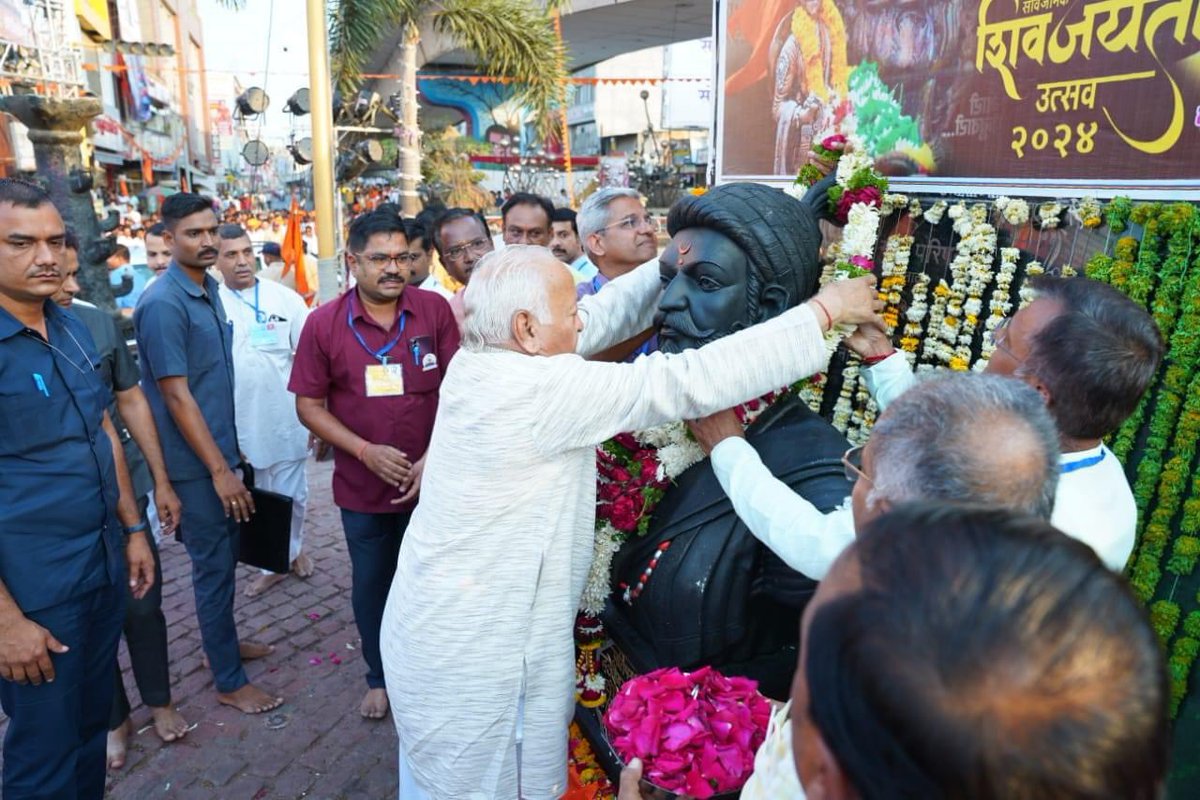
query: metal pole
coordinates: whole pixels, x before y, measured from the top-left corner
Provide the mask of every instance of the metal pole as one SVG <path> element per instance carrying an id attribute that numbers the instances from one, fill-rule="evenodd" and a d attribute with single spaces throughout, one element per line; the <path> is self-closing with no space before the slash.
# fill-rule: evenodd
<path id="1" fill-rule="evenodd" d="M 307 15 L 313 150 L 312 181 L 318 243 L 318 300 L 322 302 L 330 300 L 338 294 L 338 236 L 333 165 L 334 151 L 331 78 L 328 52 L 327 29 L 324 0 L 307 0 Z"/>

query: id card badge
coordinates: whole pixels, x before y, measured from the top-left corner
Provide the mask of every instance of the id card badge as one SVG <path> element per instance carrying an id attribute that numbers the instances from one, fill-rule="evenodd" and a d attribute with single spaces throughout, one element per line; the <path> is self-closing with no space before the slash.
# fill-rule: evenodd
<path id="1" fill-rule="evenodd" d="M 365 379 L 366 393 L 367 397 L 378 397 L 399 396 L 404 394 L 403 364 L 372 364 L 366 366 Z"/>
<path id="2" fill-rule="evenodd" d="M 259 349 L 272 348 L 278 346 L 279 342 L 279 331 L 275 322 L 266 322 L 264 323 L 256 323 L 251 326 L 249 339 L 251 346 Z"/>

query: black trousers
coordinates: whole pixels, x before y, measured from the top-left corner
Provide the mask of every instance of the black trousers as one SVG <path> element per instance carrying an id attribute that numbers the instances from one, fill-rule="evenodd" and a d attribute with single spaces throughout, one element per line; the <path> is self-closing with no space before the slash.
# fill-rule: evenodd
<path id="1" fill-rule="evenodd" d="M 341 514 L 352 567 L 352 608 L 362 641 L 362 653 L 368 668 L 366 680 L 369 689 L 385 688 L 384 674 L 380 649 L 380 632 L 382 619 L 395 571 L 401 542 L 412 512 L 375 514 L 359 512 L 342 509 Z"/>
<path id="2" fill-rule="evenodd" d="M 136 599 L 128 595 L 123 627 L 135 679 L 143 703 L 148 706 L 160 707 L 170 705 L 171 701 L 166 624 L 162 608 L 162 573 L 160 557 L 152 535 L 148 531 L 146 537 L 153 553 L 155 568 L 155 583 L 143 598 Z M 131 709 L 119 664 L 114 664 L 115 688 L 108 729 L 115 730 L 129 717 Z"/>

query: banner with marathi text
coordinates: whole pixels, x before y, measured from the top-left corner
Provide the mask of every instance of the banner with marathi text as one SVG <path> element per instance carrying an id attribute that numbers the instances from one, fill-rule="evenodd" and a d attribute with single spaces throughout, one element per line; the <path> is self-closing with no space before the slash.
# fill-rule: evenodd
<path id="1" fill-rule="evenodd" d="M 718 180 L 791 181 L 812 144 L 833 133 L 855 131 L 872 153 L 900 191 L 971 191 L 1018 194 L 1108 193 L 1200 199 L 1200 0 L 845 0 L 728 0 L 719 18 Z"/>

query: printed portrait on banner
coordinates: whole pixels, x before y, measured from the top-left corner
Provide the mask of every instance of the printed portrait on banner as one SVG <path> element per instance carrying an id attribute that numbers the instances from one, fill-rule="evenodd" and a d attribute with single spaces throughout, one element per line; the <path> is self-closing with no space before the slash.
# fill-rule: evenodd
<path id="1" fill-rule="evenodd" d="M 813 143 L 835 133 L 856 134 L 887 174 L 932 180 L 987 179 L 1013 184 L 1171 181 L 1200 189 L 1200 0 L 729 0 L 720 19 L 719 180 L 794 178 Z"/>

